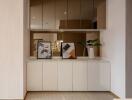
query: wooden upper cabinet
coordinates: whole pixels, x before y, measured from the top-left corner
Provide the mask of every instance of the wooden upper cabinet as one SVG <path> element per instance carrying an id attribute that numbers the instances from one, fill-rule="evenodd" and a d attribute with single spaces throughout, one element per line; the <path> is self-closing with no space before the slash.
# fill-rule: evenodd
<path id="1" fill-rule="evenodd" d="M 97 28 L 100 29 L 106 29 L 106 0 L 96 0 L 97 16 Z"/>
<path id="2" fill-rule="evenodd" d="M 106 0 L 31 0 L 31 29 L 105 29 L 106 27 Z"/>

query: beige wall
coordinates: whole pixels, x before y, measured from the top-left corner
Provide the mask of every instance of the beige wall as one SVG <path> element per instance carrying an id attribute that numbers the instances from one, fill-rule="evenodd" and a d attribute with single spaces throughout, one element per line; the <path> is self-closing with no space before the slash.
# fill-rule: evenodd
<path id="1" fill-rule="evenodd" d="M 109 60 L 111 63 L 111 91 L 117 95 L 122 98 L 126 97 L 125 96 L 125 53 L 126 33 L 126 4 L 126 0 L 107 0 L 107 28 L 104 32 L 103 30 L 100 35 L 103 46 L 102 44 L 102 56 Z M 123 100 L 125 99 L 121 99 Z"/>
<path id="2" fill-rule="evenodd" d="M 26 31 L 24 31 L 25 27 L 23 27 L 24 25 L 23 21 L 24 22 L 23 18 L 24 14 L 23 12 L 24 2 L 23 0 L 1 0 L 0 3 L 0 99 L 23 99 L 24 94 L 26 89 L 24 84 L 25 76 L 24 77 L 25 69 L 26 65 L 24 61 L 26 57 L 24 57 L 26 53 L 26 52 L 24 53 L 25 50 L 24 46 L 27 48 L 24 44 L 28 44 L 27 43 L 25 43 L 24 35 L 26 38 L 26 35 L 22 34 Z"/>
<path id="3" fill-rule="evenodd" d="M 27 93 L 26 88 L 26 82 L 27 84 L 26 79 L 26 73 L 27 75 L 26 71 L 27 73 L 26 69 L 28 68 L 26 68 L 28 57 L 29 59 L 30 53 L 30 25 L 29 21 L 30 23 L 29 19 L 30 21 L 29 14 L 30 8 L 29 4 L 30 6 L 30 1 L 28 0 L 24 0 L 24 25 L 23 23 L 24 27 L 24 30 L 23 41 L 24 39 L 23 44 L 23 56 L 24 54 L 23 59 L 24 68 L 23 71 L 24 69 L 23 74 L 23 86 L 24 84 L 23 89 L 24 89 L 23 92 L 25 93 L 23 93 L 25 97 L 26 91 Z"/>

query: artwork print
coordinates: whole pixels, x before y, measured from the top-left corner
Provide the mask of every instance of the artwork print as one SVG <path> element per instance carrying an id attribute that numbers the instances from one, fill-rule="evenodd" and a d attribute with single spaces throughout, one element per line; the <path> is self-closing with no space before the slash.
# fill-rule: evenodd
<path id="1" fill-rule="evenodd" d="M 75 45 L 74 43 L 62 43 L 62 58 L 65 59 L 76 59 Z"/>
<path id="2" fill-rule="evenodd" d="M 51 44 L 52 43 L 48 42 L 39 41 L 38 44 L 37 57 L 39 59 L 50 59 L 52 56 Z"/>

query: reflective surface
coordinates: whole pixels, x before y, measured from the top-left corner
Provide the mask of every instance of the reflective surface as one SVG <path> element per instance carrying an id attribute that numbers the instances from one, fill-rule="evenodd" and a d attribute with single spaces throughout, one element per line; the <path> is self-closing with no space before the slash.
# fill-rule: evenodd
<path id="1" fill-rule="evenodd" d="M 53 56 L 60 56 L 61 54 L 61 44 L 62 42 L 73 43 L 74 43 L 76 47 L 75 51 L 76 49 L 76 56 L 84 56 L 82 55 L 86 56 L 87 55 L 86 52 L 85 47 L 81 44 L 79 43 L 87 41 L 86 40 L 86 34 L 84 33 L 75 33 L 69 32 L 71 33 L 34 33 L 32 38 L 30 39 L 32 39 L 31 44 L 31 51 L 32 49 L 31 54 L 31 56 L 38 56 L 36 55 L 37 53 L 37 43 L 39 39 L 40 41 L 40 39 L 44 41 L 48 41 L 51 42 L 52 50 Z"/>
<path id="2" fill-rule="evenodd" d="M 115 97 L 115 96 L 108 92 L 29 92 L 27 95 L 26 100 L 112 100 L 117 97 Z"/>
<path id="3" fill-rule="evenodd" d="M 31 29 L 49 29 L 47 30 L 54 29 L 105 29 L 106 27 L 106 0 L 30 0 L 31 4 L 30 5 L 30 10 L 31 14 L 30 19 L 31 24 L 30 22 Z"/>

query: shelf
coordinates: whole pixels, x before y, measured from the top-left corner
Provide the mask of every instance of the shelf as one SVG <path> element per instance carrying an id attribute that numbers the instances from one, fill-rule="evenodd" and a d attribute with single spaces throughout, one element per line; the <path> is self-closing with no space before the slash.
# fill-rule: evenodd
<path id="1" fill-rule="evenodd" d="M 50 33 L 63 32 L 86 32 L 84 33 L 89 32 L 97 32 L 105 30 L 106 29 L 31 29 L 31 32 L 42 33 L 40 32 Z"/>

